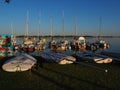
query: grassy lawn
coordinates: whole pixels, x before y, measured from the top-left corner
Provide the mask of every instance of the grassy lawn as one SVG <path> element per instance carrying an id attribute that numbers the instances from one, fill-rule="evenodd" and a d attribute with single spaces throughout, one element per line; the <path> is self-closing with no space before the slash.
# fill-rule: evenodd
<path id="1" fill-rule="evenodd" d="M 60 65 L 56 63 L 43 63 L 42 66 L 38 67 L 38 69 L 35 69 L 35 68 L 29 71 L 22 72 L 18 72 L 12 73 L 3 71 L 1 67 L 0 68 L 0 90 L 9 90 L 7 89 L 16 90 L 16 89 L 19 90 L 25 89 L 23 90 L 31 89 L 38 90 L 42 89 L 47 90 L 69 90 L 67 89 L 76 90 L 116 90 L 120 89 L 120 63 L 102 64 L 88 63 L 86 64 L 90 64 L 103 68 L 107 68 L 108 70 L 107 74 L 106 72 L 99 71 L 85 66 L 77 64 L 64 65 Z M 6 58 L 1 58 L 0 61 L 0 66 L 2 66 L 3 62 L 8 59 Z M 38 59 L 36 60 L 40 60 L 42 59 L 38 56 L 34 58 Z"/>

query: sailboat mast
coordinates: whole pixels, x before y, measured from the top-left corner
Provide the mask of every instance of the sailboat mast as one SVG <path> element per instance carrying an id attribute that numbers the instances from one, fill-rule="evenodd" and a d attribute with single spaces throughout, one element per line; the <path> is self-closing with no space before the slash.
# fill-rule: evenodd
<path id="1" fill-rule="evenodd" d="M 51 27 L 50 31 L 51 29 L 51 38 L 52 40 L 53 30 L 53 23 L 52 16 L 50 16 L 50 22 L 51 26 L 50 24 Z"/>
<path id="2" fill-rule="evenodd" d="M 40 41 L 40 15 L 38 18 L 38 37 Z"/>
<path id="3" fill-rule="evenodd" d="M 13 36 L 13 27 L 11 22 L 11 26 L 12 34 Z"/>
<path id="4" fill-rule="evenodd" d="M 64 39 L 65 39 L 64 27 L 64 11 L 62 11 L 62 21 L 63 25 L 62 26 Z"/>
<path id="5" fill-rule="evenodd" d="M 29 12 L 30 11 L 27 11 L 27 15 L 26 26 L 26 35 L 28 38 L 28 22 L 29 16 L 28 18 Z"/>
<path id="6" fill-rule="evenodd" d="M 74 27 L 74 32 L 75 30 L 74 34 L 74 38 L 76 38 L 77 32 L 77 28 L 76 21 L 76 17 L 74 17 L 74 24 L 75 22 Z"/>
<path id="7" fill-rule="evenodd" d="M 99 32 L 98 37 L 100 40 L 101 34 L 101 30 L 102 28 L 101 27 L 102 23 L 101 25 L 102 21 L 102 17 L 100 15 L 99 22 Z"/>

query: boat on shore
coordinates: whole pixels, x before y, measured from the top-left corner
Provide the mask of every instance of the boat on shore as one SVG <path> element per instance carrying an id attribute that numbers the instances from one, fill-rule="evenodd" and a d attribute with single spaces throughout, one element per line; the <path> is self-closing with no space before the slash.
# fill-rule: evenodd
<path id="1" fill-rule="evenodd" d="M 36 66 L 37 60 L 36 59 L 29 55 L 24 53 L 24 54 L 19 55 L 7 60 L 4 64 L 3 62 L 2 68 L 4 71 L 11 72 L 15 72 L 20 71 L 18 72 L 22 71 L 25 71 L 30 70 L 35 64 Z"/>
<path id="2" fill-rule="evenodd" d="M 42 52 L 41 55 L 41 57 L 49 62 L 57 62 L 59 64 L 70 64 L 76 61 L 76 58 L 75 58 L 71 56 L 59 53 L 53 52 Z"/>
<path id="3" fill-rule="evenodd" d="M 100 54 L 108 56 L 112 58 L 114 59 L 112 60 L 120 61 L 120 53 L 107 51 L 104 51 L 100 52 Z"/>
<path id="4" fill-rule="evenodd" d="M 89 52 L 85 51 L 87 52 L 77 52 L 76 55 L 77 57 L 83 60 L 89 61 L 93 61 L 97 63 L 111 63 L 112 62 L 112 58 L 102 55 L 101 55 L 97 53 Z"/>

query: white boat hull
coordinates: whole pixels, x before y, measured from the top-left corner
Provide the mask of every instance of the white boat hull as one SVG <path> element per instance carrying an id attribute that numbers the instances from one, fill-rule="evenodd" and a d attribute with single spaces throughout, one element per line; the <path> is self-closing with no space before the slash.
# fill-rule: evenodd
<path id="1" fill-rule="evenodd" d="M 45 59 L 50 61 L 51 62 L 57 62 L 59 64 L 70 64 L 76 61 L 76 58 L 72 57 L 73 56 L 69 56 L 62 54 L 58 53 L 46 52 L 42 52 L 41 57 Z"/>
<path id="2" fill-rule="evenodd" d="M 112 58 L 109 58 L 109 57 L 98 54 L 97 54 L 90 52 L 77 52 L 76 55 L 77 57 L 82 59 L 90 61 L 90 60 L 95 62 L 98 63 L 111 63 L 112 62 Z"/>
<path id="3" fill-rule="evenodd" d="M 2 68 L 4 71 L 11 72 L 24 71 L 26 71 L 32 68 L 37 62 L 37 60 L 31 56 L 27 54 L 22 54 L 20 55 L 15 57 L 7 60 L 2 66 Z"/>

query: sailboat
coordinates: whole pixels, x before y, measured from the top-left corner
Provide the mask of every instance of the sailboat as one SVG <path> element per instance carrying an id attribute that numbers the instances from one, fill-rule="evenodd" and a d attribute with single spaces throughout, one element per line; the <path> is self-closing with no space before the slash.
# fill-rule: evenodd
<path id="1" fill-rule="evenodd" d="M 40 34 L 40 16 L 38 19 L 38 39 L 36 47 L 36 50 L 41 51 L 41 50 L 45 50 L 46 48 L 45 43 L 46 45 L 46 39 L 44 38 L 45 39 L 41 39 Z"/>
<path id="2" fill-rule="evenodd" d="M 28 16 L 29 12 L 27 10 L 27 15 L 26 26 L 27 24 L 26 29 L 26 35 L 25 36 L 27 37 L 24 37 L 24 41 L 21 47 L 23 48 L 21 49 L 25 52 L 34 52 L 35 51 L 35 47 L 33 42 L 28 36 Z"/>
<path id="3" fill-rule="evenodd" d="M 76 37 L 77 35 L 76 36 L 77 32 L 77 28 L 76 21 L 76 17 L 75 20 L 75 34 L 74 39 L 70 44 L 72 49 L 77 50 L 85 50 L 86 48 L 86 42 L 85 37 L 81 36 L 80 37 Z"/>
<path id="4" fill-rule="evenodd" d="M 56 50 L 56 43 L 57 43 L 53 38 L 53 23 L 52 16 L 50 16 L 50 21 L 51 27 L 50 31 L 51 29 L 51 41 L 49 42 L 49 46 L 50 50 Z"/>
<path id="5" fill-rule="evenodd" d="M 101 28 L 102 18 L 100 17 L 99 32 L 98 39 L 95 43 L 95 44 L 99 46 L 99 48 L 105 49 L 110 47 L 108 43 L 104 40 L 101 38 Z"/>
<path id="6" fill-rule="evenodd" d="M 64 36 L 63 40 L 62 40 L 59 42 L 57 44 L 56 50 L 67 50 L 71 49 L 71 45 L 70 47 L 69 42 L 65 37 L 64 26 L 64 12 L 63 10 L 63 15 L 62 19 L 63 27 L 62 26 L 63 32 L 63 38 Z"/>
<path id="7" fill-rule="evenodd" d="M 13 50 L 19 50 L 20 49 L 20 45 L 17 43 L 17 39 L 13 32 L 14 32 L 13 29 L 12 22 L 11 25 L 12 32 L 13 40 Z"/>

